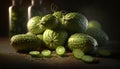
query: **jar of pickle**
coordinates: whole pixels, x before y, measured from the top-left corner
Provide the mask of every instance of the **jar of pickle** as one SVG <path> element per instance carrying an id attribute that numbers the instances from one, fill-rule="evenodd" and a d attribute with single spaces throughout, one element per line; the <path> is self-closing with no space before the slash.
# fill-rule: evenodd
<path id="1" fill-rule="evenodd" d="M 9 35 L 10 37 L 14 35 L 19 34 L 26 33 L 27 31 L 26 27 L 27 19 L 27 7 L 23 5 L 23 4 L 22 0 L 12 0 L 12 4 L 9 8 Z"/>
<path id="2" fill-rule="evenodd" d="M 31 4 L 28 8 L 28 21 L 31 17 L 36 16 L 42 16 L 46 13 L 46 9 L 43 5 L 43 0 L 31 0 Z"/>

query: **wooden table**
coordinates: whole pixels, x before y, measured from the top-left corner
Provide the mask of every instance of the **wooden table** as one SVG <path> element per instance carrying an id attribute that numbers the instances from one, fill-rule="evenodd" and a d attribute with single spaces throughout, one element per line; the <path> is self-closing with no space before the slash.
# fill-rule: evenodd
<path id="1" fill-rule="evenodd" d="M 100 62 L 98 63 L 94 63 L 90 64 L 80 61 L 82 60 L 78 60 L 74 58 L 72 57 L 74 56 L 66 57 L 61 57 L 57 56 L 59 57 L 45 58 L 33 58 L 29 55 L 24 54 L 16 53 L 15 49 L 11 46 L 9 44 L 9 39 L 7 38 L 0 38 L 0 69 L 4 68 L 4 69 L 8 68 L 11 69 L 15 68 L 16 69 L 39 69 L 37 68 L 41 69 L 39 68 L 44 69 L 42 68 L 47 69 L 45 68 L 50 69 L 79 69 L 77 68 L 82 69 L 120 69 L 120 58 L 119 60 L 120 56 L 119 58 L 120 53 L 119 48 L 120 50 L 120 43 L 115 41 L 116 42 L 112 41 L 109 45 L 108 44 L 109 48 L 113 54 L 111 57 L 108 58 L 98 57 L 95 58 L 99 59 Z"/>

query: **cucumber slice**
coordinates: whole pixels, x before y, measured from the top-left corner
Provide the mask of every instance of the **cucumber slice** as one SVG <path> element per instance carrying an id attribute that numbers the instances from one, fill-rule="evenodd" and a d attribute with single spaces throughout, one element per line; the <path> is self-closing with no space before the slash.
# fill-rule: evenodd
<path id="1" fill-rule="evenodd" d="M 41 53 L 43 57 L 51 57 L 51 51 L 46 49 L 47 50 L 43 50 Z"/>
<path id="2" fill-rule="evenodd" d="M 111 55 L 111 52 L 109 50 L 103 49 L 98 49 L 98 52 L 99 56 L 103 56 L 106 57 Z"/>
<path id="3" fill-rule="evenodd" d="M 56 49 L 56 54 L 60 56 L 63 56 L 65 54 L 66 50 L 64 46 L 58 46 Z"/>
<path id="4" fill-rule="evenodd" d="M 40 52 L 38 51 L 30 51 L 29 54 L 33 57 L 40 57 Z"/>
<path id="5" fill-rule="evenodd" d="M 89 63 L 94 62 L 94 58 L 93 57 L 88 55 L 84 55 L 81 59 L 83 61 Z"/>
<path id="6" fill-rule="evenodd" d="M 73 49 L 73 51 L 72 52 L 75 58 L 80 59 L 84 56 L 84 52 L 80 49 Z"/>

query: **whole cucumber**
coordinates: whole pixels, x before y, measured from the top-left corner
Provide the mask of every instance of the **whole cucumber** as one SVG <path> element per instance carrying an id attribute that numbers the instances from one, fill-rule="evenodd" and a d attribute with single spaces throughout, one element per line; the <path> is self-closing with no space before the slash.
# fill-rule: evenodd
<path id="1" fill-rule="evenodd" d="M 10 45 L 14 47 L 12 48 L 15 48 L 16 51 L 21 52 L 28 52 L 32 50 L 38 50 L 36 49 L 41 47 L 41 41 L 37 36 L 33 35 L 21 34 L 17 34 L 19 35 L 13 35 L 15 36 L 11 37 L 10 41 Z"/>

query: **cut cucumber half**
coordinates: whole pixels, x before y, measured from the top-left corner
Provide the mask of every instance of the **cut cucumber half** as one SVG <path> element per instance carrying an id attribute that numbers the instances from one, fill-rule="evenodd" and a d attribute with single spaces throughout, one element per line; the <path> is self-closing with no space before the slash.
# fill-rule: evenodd
<path id="1" fill-rule="evenodd" d="M 40 52 L 38 51 L 30 51 L 29 54 L 33 57 L 40 57 Z"/>
<path id="2" fill-rule="evenodd" d="M 89 63 L 94 62 L 94 58 L 92 56 L 88 55 L 84 55 L 81 59 L 83 61 Z"/>
<path id="3" fill-rule="evenodd" d="M 64 46 L 58 46 L 56 49 L 56 54 L 60 56 L 63 56 L 65 54 L 66 50 Z"/>
<path id="4" fill-rule="evenodd" d="M 41 53 L 43 57 L 51 57 L 51 51 L 49 50 L 43 50 Z"/>
<path id="5" fill-rule="evenodd" d="M 84 56 L 84 52 L 80 49 L 73 49 L 73 51 L 72 52 L 75 58 L 80 59 Z"/>

